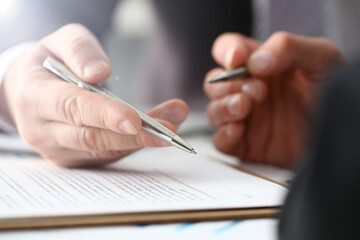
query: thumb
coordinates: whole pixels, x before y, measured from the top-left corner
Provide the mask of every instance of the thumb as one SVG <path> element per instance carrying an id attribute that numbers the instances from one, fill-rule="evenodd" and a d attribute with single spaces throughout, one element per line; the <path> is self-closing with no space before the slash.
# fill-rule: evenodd
<path id="1" fill-rule="evenodd" d="M 41 40 L 40 44 L 46 48 L 58 58 L 62 60 L 76 75 L 87 82 L 98 83 L 102 82 L 110 76 L 111 72 L 111 67 L 110 62 L 97 39 L 87 28 L 79 24 L 68 24 Z"/>
<path id="2" fill-rule="evenodd" d="M 274 34 L 260 47 L 250 56 L 247 62 L 247 66 L 250 73 L 258 77 L 265 77 L 281 73 L 291 68 L 300 68 L 311 73 L 324 74 L 336 64 L 343 60 L 342 54 L 339 50 L 331 41 L 324 38 L 320 38 L 304 37 L 291 34 L 284 32 L 279 32 Z"/>
<path id="3" fill-rule="evenodd" d="M 237 33 L 232 33 L 228 32 L 230 33 L 225 33 L 219 36 L 215 41 L 212 48 L 212 54 L 215 61 L 219 64 L 227 69 L 233 69 L 240 66 L 244 65 L 250 54 L 259 46 L 258 42 L 241 34 Z"/>

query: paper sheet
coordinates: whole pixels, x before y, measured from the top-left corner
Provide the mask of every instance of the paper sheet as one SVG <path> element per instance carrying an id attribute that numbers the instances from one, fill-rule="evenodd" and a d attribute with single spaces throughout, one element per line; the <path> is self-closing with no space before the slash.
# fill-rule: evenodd
<path id="1" fill-rule="evenodd" d="M 238 208 L 276 206 L 281 205 L 287 190 L 281 186 L 251 175 L 241 172 L 230 167 L 207 159 L 204 155 L 195 155 L 179 152 L 174 153 L 174 149 L 142 151 L 114 164 L 102 168 L 86 169 L 71 169 L 59 168 L 44 160 L 38 159 L 21 161 L 7 160 L 0 161 L 0 219 L 29 216 L 48 216 L 61 215 L 115 213 L 157 211 L 169 211 L 182 210 Z"/>

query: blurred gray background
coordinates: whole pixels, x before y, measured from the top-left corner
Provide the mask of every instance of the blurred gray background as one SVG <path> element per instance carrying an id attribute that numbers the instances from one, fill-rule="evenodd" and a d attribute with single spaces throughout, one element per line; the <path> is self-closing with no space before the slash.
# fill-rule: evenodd
<path id="1" fill-rule="evenodd" d="M 110 89 L 128 101 L 146 110 L 154 105 L 171 98 L 183 98 L 190 106 L 191 110 L 204 111 L 208 101 L 202 90 L 203 79 L 207 71 L 216 66 L 211 57 L 211 46 L 216 37 L 224 32 L 235 31 L 264 40 L 276 30 L 285 30 L 308 36 L 327 36 L 334 40 L 349 58 L 358 51 L 360 44 L 360 31 L 355 31 L 360 15 L 356 13 L 360 7 L 360 1 L 354 0 L 228 0 L 221 1 L 213 0 L 87 0 L 0 0 L 0 29 L 1 33 L 0 52 L 20 42 L 40 39 L 67 23 L 77 22 L 85 25 L 99 38 L 113 65 L 113 73 L 106 83 Z"/>
<path id="2" fill-rule="evenodd" d="M 77 22 L 85 25 L 99 38 L 112 63 L 113 73 L 106 83 L 109 88 L 124 99 L 146 110 L 154 105 L 171 98 L 182 98 L 190 105 L 191 110 L 204 111 L 208 100 L 202 90 L 203 79 L 207 71 L 216 65 L 211 56 L 211 47 L 214 40 L 222 32 L 235 31 L 250 35 L 251 31 L 251 14 L 250 1 L 227 0 L 223 2 L 215 0 L 204 1 L 156 0 L 78 0 L 74 1 L 64 0 L 0 0 L 0 28 L 3 34 L 0 43 L 0 51 L 20 42 L 32 40 L 37 40 L 68 23 Z"/>

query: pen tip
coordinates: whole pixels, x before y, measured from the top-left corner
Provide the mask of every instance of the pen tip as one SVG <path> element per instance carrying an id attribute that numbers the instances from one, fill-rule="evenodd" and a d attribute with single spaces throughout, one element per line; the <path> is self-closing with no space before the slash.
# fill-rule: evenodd
<path id="1" fill-rule="evenodd" d="M 193 149 L 191 152 L 191 153 L 196 154 L 198 153 Z"/>

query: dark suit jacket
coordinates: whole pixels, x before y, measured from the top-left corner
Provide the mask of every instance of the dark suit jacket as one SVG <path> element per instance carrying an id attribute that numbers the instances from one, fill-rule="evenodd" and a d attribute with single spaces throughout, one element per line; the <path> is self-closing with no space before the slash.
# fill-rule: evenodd
<path id="1" fill-rule="evenodd" d="M 360 61 L 355 64 L 344 69 L 329 82 L 322 98 L 315 128 L 315 138 L 307 158 L 299 170 L 297 176 L 292 185 L 281 217 L 280 228 L 280 239 L 304 239 L 308 240 L 315 239 L 359 239 L 360 197 Z"/>

